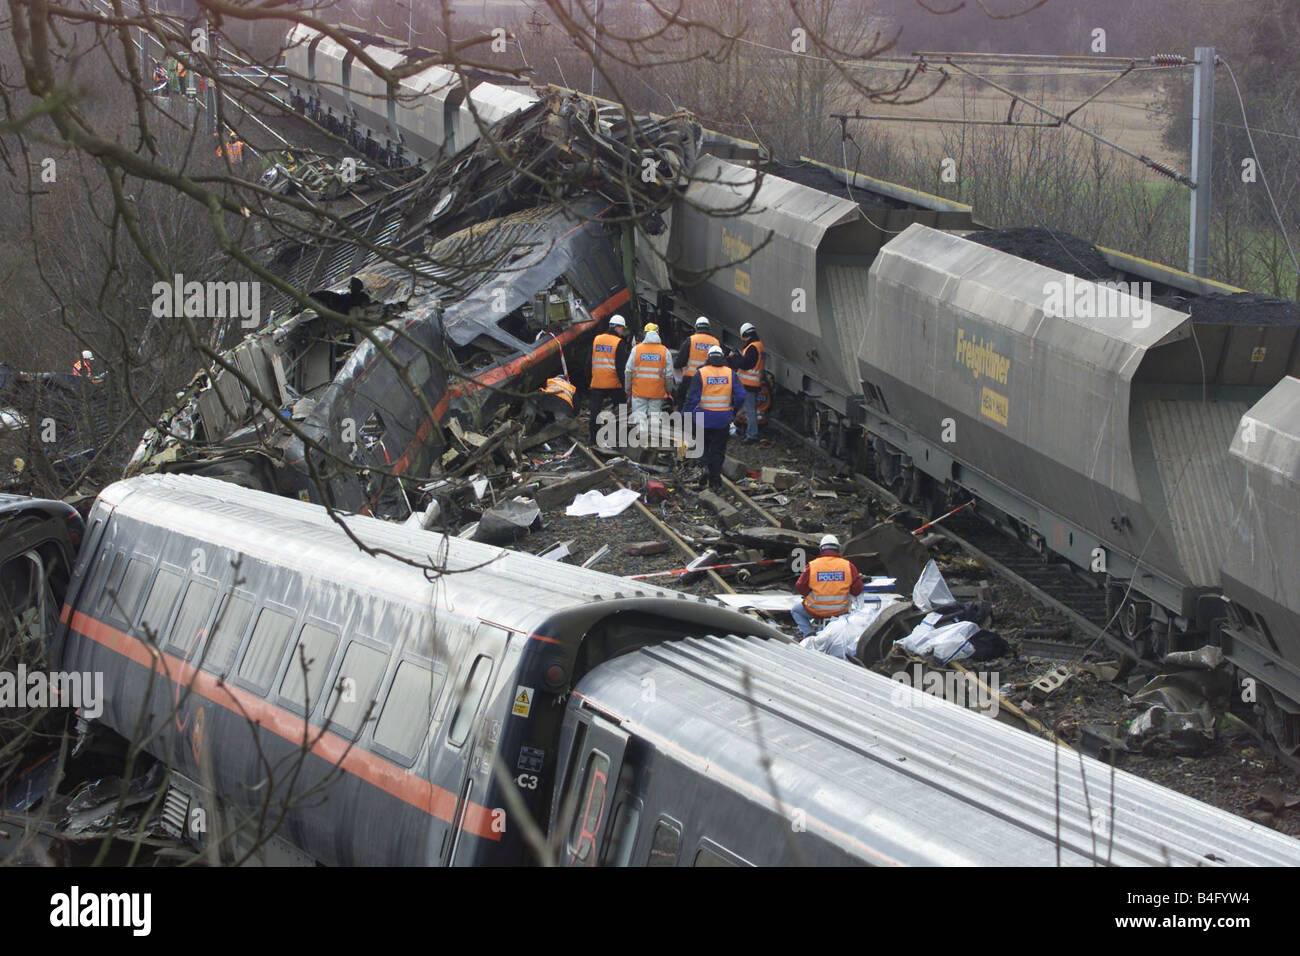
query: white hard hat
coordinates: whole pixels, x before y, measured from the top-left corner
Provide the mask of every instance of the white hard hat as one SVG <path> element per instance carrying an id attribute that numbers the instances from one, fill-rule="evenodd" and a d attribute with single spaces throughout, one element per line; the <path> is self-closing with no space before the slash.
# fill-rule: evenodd
<path id="1" fill-rule="evenodd" d="M 709 348 L 707 355 L 709 359 L 713 359 L 715 356 L 719 359 L 724 359 L 725 354 L 721 348 L 717 346 L 713 346 Z"/>
<path id="2" fill-rule="evenodd" d="M 739 333 L 742 337 L 757 331 L 755 326 L 751 323 L 747 322 L 741 326 Z"/>
<path id="3" fill-rule="evenodd" d="M 83 350 L 81 354 L 82 359 L 89 361 L 93 359 L 93 355 L 91 351 L 87 350 Z"/>
<path id="4" fill-rule="evenodd" d="M 823 549 L 832 548 L 839 551 L 840 545 L 839 539 L 834 534 L 827 534 L 822 537 L 820 541 L 820 548 Z"/>
<path id="5" fill-rule="evenodd" d="M 609 327 L 626 327 L 626 320 L 620 315 L 615 314 L 609 321 Z"/>
<path id="6" fill-rule="evenodd" d="M 695 321 L 695 326 L 697 329 L 710 327 L 710 323 L 708 318 L 704 316 L 699 316 Z"/>

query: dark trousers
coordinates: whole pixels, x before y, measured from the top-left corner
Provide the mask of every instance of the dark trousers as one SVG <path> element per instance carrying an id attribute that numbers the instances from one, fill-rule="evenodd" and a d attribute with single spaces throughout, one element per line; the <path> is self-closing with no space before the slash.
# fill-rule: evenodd
<path id="1" fill-rule="evenodd" d="M 729 425 L 721 428 L 703 428 L 703 465 L 707 469 L 709 486 L 720 486 L 729 433 Z"/>
<path id="2" fill-rule="evenodd" d="M 682 409 L 685 404 L 685 400 L 694 376 L 684 376 L 681 381 L 677 386 L 674 398 L 674 404 L 677 409 Z"/>
<path id="3" fill-rule="evenodd" d="M 627 402 L 626 395 L 623 389 L 604 389 L 590 388 L 588 395 L 588 400 L 590 439 L 590 445 L 595 446 L 597 442 L 597 417 L 608 400 L 616 407 Z"/>

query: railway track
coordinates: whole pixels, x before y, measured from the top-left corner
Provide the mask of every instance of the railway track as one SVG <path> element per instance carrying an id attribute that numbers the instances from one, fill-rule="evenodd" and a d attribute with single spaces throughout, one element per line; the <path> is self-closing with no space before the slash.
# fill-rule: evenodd
<path id="1" fill-rule="evenodd" d="M 998 576 L 1024 590 L 1037 600 L 1062 614 L 1076 637 L 1082 641 L 1085 648 L 1105 645 L 1117 653 L 1132 656 L 1132 648 L 1104 628 L 1108 621 L 1105 591 L 1092 585 L 1061 564 L 1045 562 L 1037 551 L 1011 538 L 977 518 L 962 513 L 933 528 L 934 532 L 951 540 L 966 553 L 980 561 Z M 801 443 L 852 475 L 860 485 L 904 513 L 918 514 L 913 506 L 904 503 L 889 490 L 829 453 L 814 440 L 772 416 L 767 423 L 786 436 Z"/>

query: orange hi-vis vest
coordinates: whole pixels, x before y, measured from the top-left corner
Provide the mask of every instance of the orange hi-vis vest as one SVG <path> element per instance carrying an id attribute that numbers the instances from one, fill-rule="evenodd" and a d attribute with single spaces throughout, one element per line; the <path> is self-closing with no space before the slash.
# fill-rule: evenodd
<path id="1" fill-rule="evenodd" d="M 811 617 L 828 618 L 846 613 L 851 605 L 852 564 L 846 559 L 835 555 L 818 557 L 808 564 L 810 593 L 803 598 L 803 605 Z"/>
<path id="2" fill-rule="evenodd" d="M 699 371 L 702 377 L 701 390 L 698 408 L 703 411 L 731 411 L 733 403 L 733 384 L 732 380 L 733 370 L 728 367 L 706 366 Z"/>
<path id="3" fill-rule="evenodd" d="M 750 348 L 756 348 L 758 352 L 758 359 L 753 369 L 749 370 L 739 370 L 738 373 L 741 384 L 747 389 L 756 389 L 760 387 L 762 380 L 762 375 L 765 365 L 764 347 L 761 341 L 755 341 L 746 346 L 745 353 Z"/>
<path id="4" fill-rule="evenodd" d="M 665 380 L 665 371 L 667 366 L 668 350 L 663 344 L 641 343 L 633 349 L 631 366 L 632 392 L 633 397 L 652 399 L 663 399 L 668 397 Z"/>
<path id="5" fill-rule="evenodd" d="M 697 370 L 707 364 L 708 351 L 713 347 L 721 347 L 719 340 L 715 337 L 706 333 L 695 333 L 690 338 L 689 363 L 683 374 L 688 378 L 696 374 Z"/>
<path id="6" fill-rule="evenodd" d="M 80 358 L 73 366 L 73 375 L 80 376 L 90 377 L 92 374 L 90 365 Z"/>
<path id="7" fill-rule="evenodd" d="M 591 389 L 623 389 L 616 365 L 616 356 L 621 340 L 619 335 L 611 333 L 603 333 L 595 337 L 593 344 Z"/>
<path id="8" fill-rule="evenodd" d="M 574 408 L 574 397 L 577 387 L 559 376 L 550 378 L 542 389 L 543 393 L 557 396 L 566 402 L 570 408 Z"/>

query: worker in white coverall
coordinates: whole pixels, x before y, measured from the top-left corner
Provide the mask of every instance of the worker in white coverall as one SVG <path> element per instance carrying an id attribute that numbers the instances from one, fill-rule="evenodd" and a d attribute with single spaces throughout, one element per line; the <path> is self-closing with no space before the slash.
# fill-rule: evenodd
<path id="1" fill-rule="evenodd" d="M 646 323 L 643 340 L 632 349 L 624 368 L 624 384 L 631 403 L 629 421 L 647 427 L 651 419 L 657 419 L 674 387 L 674 367 L 672 354 L 661 342 L 656 323 Z"/>

